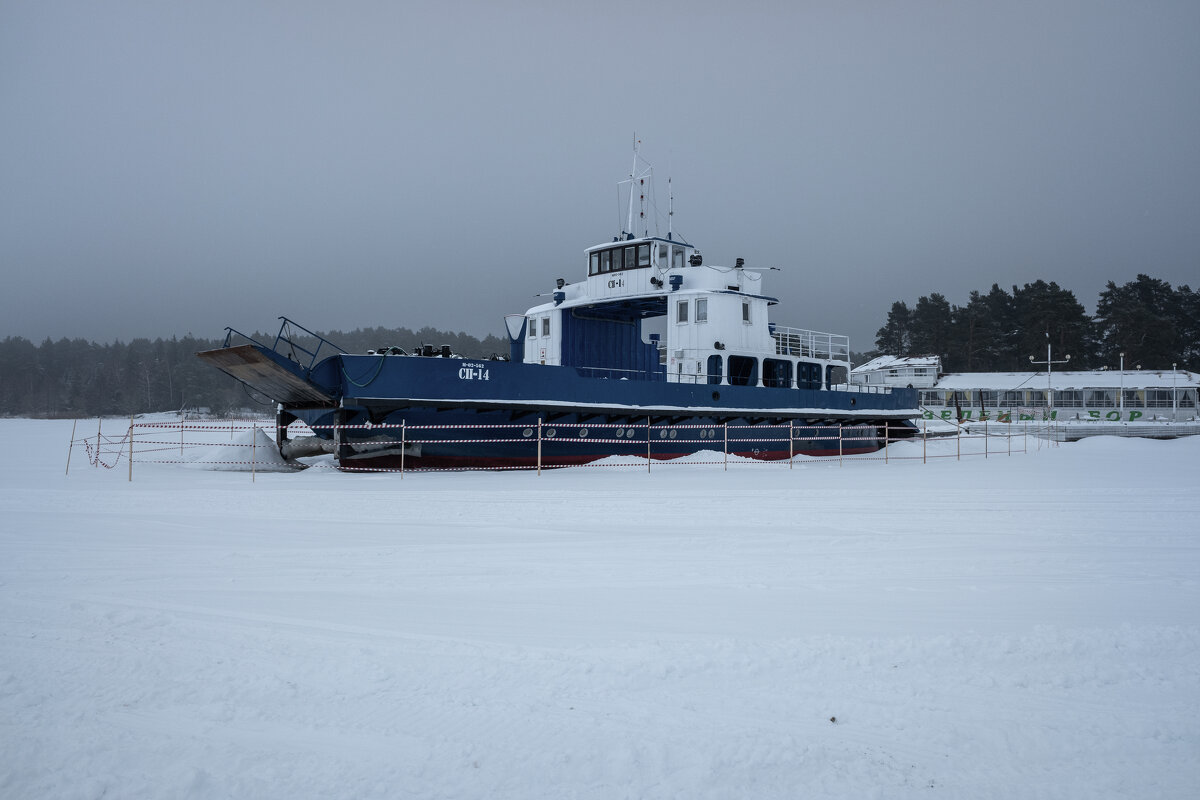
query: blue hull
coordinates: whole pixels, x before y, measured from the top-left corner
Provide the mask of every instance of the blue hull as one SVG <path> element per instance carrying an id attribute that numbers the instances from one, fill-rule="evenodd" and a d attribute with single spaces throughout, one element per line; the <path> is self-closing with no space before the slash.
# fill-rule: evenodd
<path id="1" fill-rule="evenodd" d="M 550 414 L 507 410 L 442 410 L 412 407 L 378 417 L 361 408 L 296 410 L 290 413 L 311 426 L 317 436 L 335 440 L 339 467 L 352 470 L 521 468 L 580 465 L 615 456 L 670 460 L 708 451 L 764 460 L 782 460 L 795 455 L 834 456 L 874 452 L 881 447 L 885 428 L 872 424 L 811 424 L 793 421 L 759 422 L 745 417 L 679 416 L 665 419 L 660 416 L 595 412 Z M 913 430 L 910 425 L 888 424 L 886 434 L 893 439 Z"/>
<path id="2" fill-rule="evenodd" d="M 910 420 L 919 415 L 915 390 L 883 392 L 668 382 L 662 372 L 631 380 L 571 367 L 433 357 L 340 354 L 306 366 L 289 353 L 254 343 L 199 354 L 220 369 L 278 401 L 281 425 L 297 418 L 310 425 L 346 469 L 394 469 L 559 466 L 587 463 L 613 455 L 673 459 L 707 450 L 772 461 L 798 454 L 823 456 L 871 452 L 880 448 L 882 437 L 897 438 L 916 431 Z"/>

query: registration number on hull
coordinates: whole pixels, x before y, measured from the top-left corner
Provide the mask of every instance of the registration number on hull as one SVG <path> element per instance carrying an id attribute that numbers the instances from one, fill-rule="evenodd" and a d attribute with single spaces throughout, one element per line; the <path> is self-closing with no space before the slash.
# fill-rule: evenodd
<path id="1" fill-rule="evenodd" d="M 486 364 L 478 363 L 464 363 L 460 368 L 458 372 L 458 376 L 460 380 L 489 380 L 489 370 Z"/>

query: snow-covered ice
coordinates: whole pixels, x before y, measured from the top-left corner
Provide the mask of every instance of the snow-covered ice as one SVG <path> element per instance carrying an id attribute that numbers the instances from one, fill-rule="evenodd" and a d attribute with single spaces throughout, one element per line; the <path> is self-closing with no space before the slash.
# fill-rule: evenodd
<path id="1" fill-rule="evenodd" d="M 140 464 L 130 484 L 124 471 L 87 468 L 79 454 L 63 475 L 71 422 L 0 420 L 0 620 L 0 796 L 15 798 L 394 798 L 1194 797 L 1200 774 L 1200 437 L 1170 441 L 1098 438 L 984 460 L 799 462 L 795 466 L 698 465 L 529 472 L 353 475 L 326 470 L 250 475 Z"/>

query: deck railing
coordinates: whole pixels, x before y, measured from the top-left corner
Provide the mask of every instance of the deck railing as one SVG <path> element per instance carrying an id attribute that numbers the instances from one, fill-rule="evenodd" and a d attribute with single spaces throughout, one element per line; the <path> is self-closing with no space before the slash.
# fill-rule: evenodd
<path id="1" fill-rule="evenodd" d="M 772 328 L 771 334 L 776 342 L 776 354 L 849 361 L 849 336 L 788 327 L 777 326 Z"/>

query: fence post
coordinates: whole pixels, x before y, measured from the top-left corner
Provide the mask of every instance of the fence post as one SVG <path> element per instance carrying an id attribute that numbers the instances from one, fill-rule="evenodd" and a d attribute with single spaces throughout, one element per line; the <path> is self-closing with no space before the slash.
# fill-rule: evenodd
<path id="1" fill-rule="evenodd" d="M 1007 455 L 1011 458 L 1011 422 L 1006 427 L 1006 433 Z"/>
<path id="2" fill-rule="evenodd" d="M 961 460 L 961 446 L 962 428 L 963 426 L 961 418 L 957 423 L 956 444 L 956 460 Z"/>
<path id="3" fill-rule="evenodd" d="M 724 458 L 724 471 L 727 471 L 728 465 L 728 420 L 723 423 L 724 446 L 723 444 Z"/>
<path id="4" fill-rule="evenodd" d="M 133 462 L 134 442 L 134 416 L 131 414 L 129 430 L 129 447 L 128 482 L 132 481 Z"/>
<path id="5" fill-rule="evenodd" d="M 650 472 L 651 466 L 651 440 L 650 433 L 651 419 L 648 415 L 647 420 L 647 471 Z"/>
<path id="6" fill-rule="evenodd" d="M 843 440 L 844 426 L 840 424 L 838 425 L 839 445 L 839 467 L 843 466 Z"/>
<path id="7" fill-rule="evenodd" d="M 75 432 L 76 432 L 77 418 L 73 423 L 70 443 L 69 444 L 68 455 L 65 474 L 69 476 L 69 466 L 73 447 Z"/>
<path id="8" fill-rule="evenodd" d="M 537 475 L 540 476 L 542 464 L 542 420 L 539 416 L 538 422 L 537 435 Z"/>
<path id="9" fill-rule="evenodd" d="M 96 452 L 96 463 L 92 466 L 99 466 L 101 454 L 102 422 L 102 418 L 98 417 L 98 426 Z"/>
<path id="10" fill-rule="evenodd" d="M 252 428 L 252 482 L 256 482 L 256 458 L 257 424 L 255 421 Z"/>
<path id="11" fill-rule="evenodd" d="M 890 420 L 885 420 L 884 450 L 885 454 L 885 464 L 889 463 L 889 456 L 888 447 L 890 440 Z"/>
<path id="12" fill-rule="evenodd" d="M 184 454 L 185 423 L 181 417 L 180 423 L 181 435 L 181 458 Z"/>
<path id="13" fill-rule="evenodd" d="M 406 435 L 406 420 L 402 420 L 401 429 L 401 447 L 400 474 L 401 480 L 403 479 L 405 463 Z"/>
<path id="14" fill-rule="evenodd" d="M 928 421 L 927 419 L 923 421 L 922 441 L 923 447 L 923 464 L 927 464 L 927 433 Z"/>
<path id="15" fill-rule="evenodd" d="M 984 430 L 985 452 L 985 461 L 988 456 L 988 448 L 989 444 L 988 439 L 988 423 L 986 419 L 984 421 Z"/>
<path id="16" fill-rule="evenodd" d="M 789 420 L 789 469 L 793 469 L 794 449 L 794 420 Z"/>

